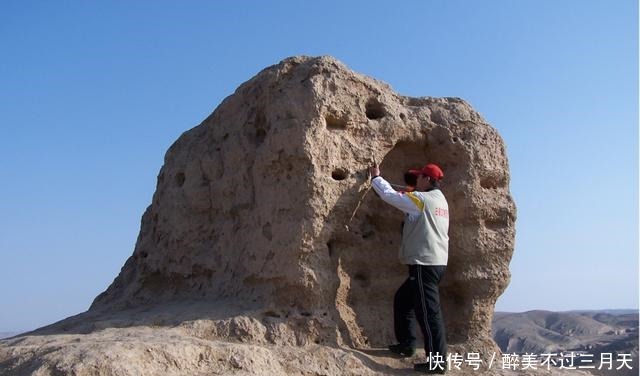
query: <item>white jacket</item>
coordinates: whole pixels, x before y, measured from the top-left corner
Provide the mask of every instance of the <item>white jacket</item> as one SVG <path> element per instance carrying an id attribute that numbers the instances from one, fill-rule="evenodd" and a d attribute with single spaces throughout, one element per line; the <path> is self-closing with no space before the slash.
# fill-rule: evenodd
<path id="1" fill-rule="evenodd" d="M 449 217 L 448 204 L 442 192 L 437 188 L 424 192 L 396 192 L 385 179 L 379 176 L 372 179 L 372 186 L 382 200 L 402 211 L 406 214 L 402 237 L 402 242 L 399 254 L 400 261 L 404 264 L 411 265 L 447 265 L 448 257 L 448 237 Z"/>

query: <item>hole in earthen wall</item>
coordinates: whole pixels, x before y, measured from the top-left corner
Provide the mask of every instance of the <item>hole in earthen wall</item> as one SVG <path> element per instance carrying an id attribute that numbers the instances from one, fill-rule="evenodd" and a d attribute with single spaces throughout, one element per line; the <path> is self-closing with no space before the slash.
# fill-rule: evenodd
<path id="1" fill-rule="evenodd" d="M 381 103 L 376 99 L 370 99 L 365 106 L 366 117 L 371 120 L 374 120 L 382 118 L 386 115 L 385 109 L 382 103 Z"/>
<path id="2" fill-rule="evenodd" d="M 376 194 L 368 194 L 364 199 L 349 225 L 350 233 L 358 236 L 347 236 L 336 245 L 331 242 L 327 244 L 331 257 L 338 260 L 339 287 L 336 299 L 336 305 L 347 331 L 346 336 L 356 346 L 384 346 L 395 341 L 393 330 L 393 298 L 397 289 L 407 277 L 407 267 L 398 261 L 398 249 L 401 243 L 402 233 L 401 223 L 404 217 L 402 212 L 385 203 Z M 419 167 L 428 162 L 433 162 L 445 165 L 458 165 L 446 148 L 428 148 L 425 140 L 414 142 L 399 142 L 383 159 L 380 166 L 383 178 L 392 183 L 403 186 L 404 174 L 408 169 Z M 450 305 L 451 296 L 447 292 L 447 287 L 441 287 L 441 301 L 443 306 Z M 455 171 L 449 169 L 444 175 L 456 175 Z M 444 317 L 446 322 L 449 318 L 453 323 L 459 317 Z M 452 313 L 463 318 L 466 313 Z M 456 331 L 452 329 L 452 335 L 457 335 Z M 444 312 L 445 316 L 452 312 Z"/>
<path id="3" fill-rule="evenodd" d="M 331 176 L 332 176 L 333 179 L 337 181 L 341 181 L 347 178 L 348 177 L 348 173 L 345 169 L 339 168 L 333 171 Z"/>
<path id="4" fill-rule="evenodd" d="M 356 345 L 383 346 L 394 341 L 392 304 L 395 291 L 406 277 L 406 267 L 399 262 L 397 256 L 401 238 L 401 224 L 403 213 L 383 202 L 374 194 L 369 193 L 363 200 L 350 224 L 351 232 L 354 236 L 348 236 L 345 241 L 340 241 L 340 247 L 332 247 L 333 257 L 339 260 L 340 287 L 336 302 L 348 332 L 347 336 Z M 424 143 L 399 143 L 381 162 L 382 175 L 392 183 L 403 184 L 403 175 L 407 170 L 424 164 L 427 156 Z"/>
<path id="5" fill-rule="evenodd" d="M 325 118 L 327 128 L 330 130 L 342 130 L 346 129 L 347 123 L 344 119 L 340 119 L 332 115 L 327 115 Z"/>

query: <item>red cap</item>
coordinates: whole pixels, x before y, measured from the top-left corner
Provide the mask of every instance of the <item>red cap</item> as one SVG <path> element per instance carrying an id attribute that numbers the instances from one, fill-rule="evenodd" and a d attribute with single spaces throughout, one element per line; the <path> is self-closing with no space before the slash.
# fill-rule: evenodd
<path id="1" fill-rule="evenodd" d="M 437 180 L 441 180 L 444 176 L 444 174 L 440 167 L 435 164 L 429 164 L 425 165 L 422 169 L 418 170 L 409 170 L 409 172 L 415 175 L 419 175 L 423 174 L 433 179 Z"/>

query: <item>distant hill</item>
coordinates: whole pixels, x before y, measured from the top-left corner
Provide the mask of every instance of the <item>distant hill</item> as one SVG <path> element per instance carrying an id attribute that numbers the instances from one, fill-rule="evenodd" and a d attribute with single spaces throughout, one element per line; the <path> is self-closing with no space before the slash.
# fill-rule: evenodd
<path id="1" fill-rule="evenodd" d="M 11 332 L 0 332 L 0 339 L 12 337 L 21 333 L 23 332 L 17 331 L 13 331 Z"/>
<path id="2" fill-rule="evenodd" d="M 574 310 L 568 311 L 566 312 L 585 313 L 590 313 L 594 312 L 601 313 L 606 313 L 614 315 L 631 314 L 637 314 L 639 310 L 629 309 L 605 309 L 601 310 Z"/>
<path id="3" fill-rule="evenodd" d="M 503 352 L 520 354 L 531 353 L 535 354 L 550 353 L 567 353 L 572 351 L 593 354 L 593 359 L 600 359 L 600 353 L 631 353 L 633 360 L 633 369 L 628 372 L 617 371 L 616 375 L 638 375 L 638 336 L 639 314 L 637 310 L 613 310 L 556 312 L 540 310 L 534 310 L 520 313 L 495 312 L 494 317 L 492 331 L 494 339 Z M 593 374 L 606 374 L 594 370 Z"/>

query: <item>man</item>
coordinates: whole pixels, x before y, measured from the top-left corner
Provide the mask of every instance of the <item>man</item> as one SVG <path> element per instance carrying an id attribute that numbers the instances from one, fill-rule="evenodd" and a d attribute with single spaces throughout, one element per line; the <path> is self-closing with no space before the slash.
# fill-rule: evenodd
<path id="1" fill-rule="evenodd" d="M 381 177 L 379 167 L 375 165 L 369 169 L 374 189 L 381 199 L 405 213 L 405 218 L 399 255 L 401 262 L 408 265 L 409 276 L 396 292 L 394 299 L 394 323 L 395 335 L 398 343 L 388 347 L 391 351 L 402 356 L 409 357 L 415 355 L 416 339 L 414 318 L 417 320 L 423 335 L 428 363 L 415 364 L 414 369 L 422 372 L 443 374 L 446 369 L 446 341 L 444 324 L 440 306 L 438 285 L 445 271 L 448 258 L 448 230 L 449 220 L 448 203 L 439 188 L 439 183 L 444 175 L 441 169 L 435 164 L 428 164 L 421 169 L 408 171 L 418 178 L 414 192 L 396 192 L 387 181 Z"/>

